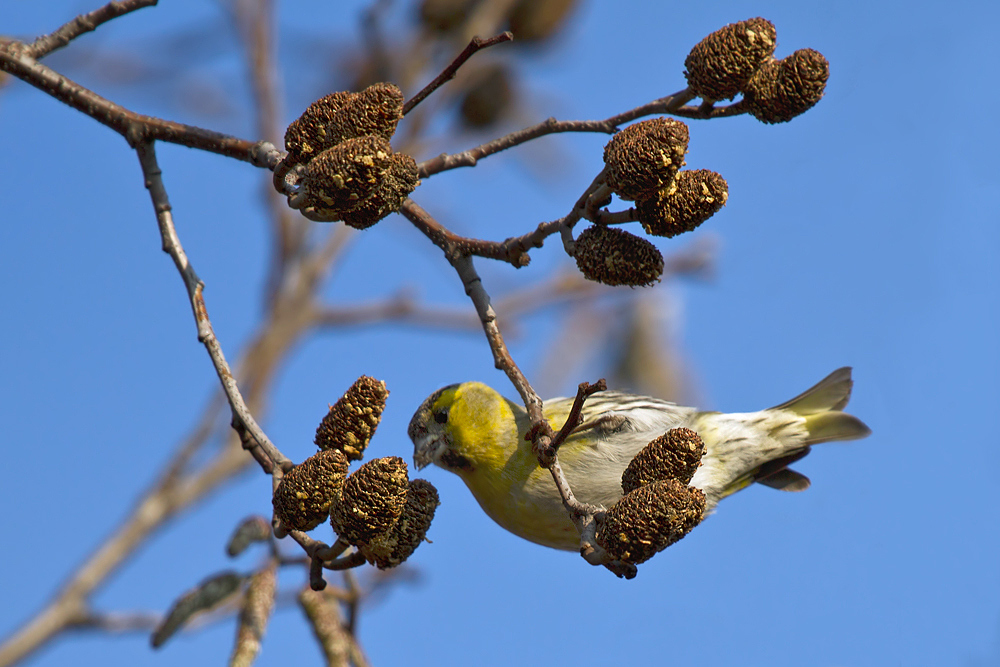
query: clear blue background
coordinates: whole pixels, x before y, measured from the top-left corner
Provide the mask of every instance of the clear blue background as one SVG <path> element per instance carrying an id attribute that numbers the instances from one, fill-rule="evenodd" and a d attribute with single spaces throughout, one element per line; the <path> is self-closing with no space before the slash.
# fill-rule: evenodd
<path id="1" fill-rule="evenodd" d="M 1000 453 L 995 419 L 998 402 L 998 170 L 997 3 L 584 2 L 554 49 L 516 59 L 531 99 L 524 120 L 604 117 L 683 88 L 683 58 L 694 42 L 726 23 L 762 14 L 777 25 L 780 57 L 807 46 L 828 56 L 832 75 L 822 103 L 790 124 L 767 127 L 748 117 L 691 123 L 690 168 L 714 168 L 730 182 L 730 204 L 698 234 L 721 238 L 716 279 L 711 283 L 673 283 L 663 288 L 664 303 L 681 304 L 681 347 L 706 408 L 737 411 L 763 408 L 790 398 L 842 364 L 855 366 L 853 410 L 875 431 L 865 442 L 824 446 L 797 467 L 814 479 L 811 490 L 795 496 L 755 487 L 723 503 L 716 515 L 625 583 L 571 554 L 544 550 L 506 534 L 484 517 L 458 479 L 436 469 L 425 471 L 444 499 L 426 544 L 410 560 L 421 576 L 363 611 L 359 633 L 374 665 L 729 664 L 781 666 L 1000 665 Z M 192 322 L 182 285 L 161 244 L 134 154 L 116 134 L 16 81 L 0 93 L 0 223 L 4 314 L 0 328 L 0 403 L 5 469 L 0 499 L 7 516 L 0 554 L 0 635 L 5 637 L 45 603 L 68 574 L 109 534 L 191 426 L 196 409 L 217 383 Z M 326 407 L 362 372 L 385 380 L 393 393 L 371 454 L 411 456 L 404 426 L 424 395 L 446 383 L 480 378 L 513 395 L 481 336 L 376 326 L 314 337 L 301 346 L 279 379 L 265 429 L 297 461 L 311 454 L 311 433 Z M 159 148 L 181 238 L 203 280 L 215 329 L 231 359 L 252 331 L 267 254 L 258 169 L 177 146 Z M 603 136 L 560 136 L 427 181 L 414 198 L 458 231 L 500 240 L 563 214 L 600 167 Z M 217 4 L 165 2 L 108 25 L 51 60 L 51 65 L 91 72 L 81 81 L 134 109 L 249 137 L 248 96 L 235 38 L 223 52 L 192 53 L 185 84 L 220 81 L 236 100 L 232 109 L 199 97 L 218 116 L 193 115 L 179 85 L 116 87 L 73 59 L 100 48 L 168 66 L 159 37 L 179 28 L 228 29 Z M 222 547 L 235 522 L 250 512 L 270 513 L 270 482 L 254 471 L 160 533 L 94 599 L 101 610 L 164 610 L 178 594 L 211 572 L 230 566 Z M 439 252 L 396 216 L 360 236 L 327 293 L 337 303 L 358 303 L 415 284 L 428 303 L 472 309 Z M 145 637 L 65 636 L 30 659 L 34 665 L 217 665 L 231 652 L 233 627 L 226 622 L 152 652 Z M 296 112 L 317 95 L 315 69 L 291 35 L 304 26 L 339 49 L 351 49 L 359 4 L 300 2 L 281 7 L 289 109 Z M 259 665 L 318 664 L 321 656 L 299 614 L 291 607 L 273 618 Z M 96 5 L 69 0 L 40 3 L 0 0 L 0 33 L 35 36 Z M 557 243 L 548 244 L 524 271 L 478 263 L 494 293 L 540 280 L 568 263 Z M 523 326 L 511 349 L 533 377 L 551 319 L 537 316 Z M 123 58 L 98 70 L 120 81 L 136 64 Z M 244 570 L 257 564 L 255 551 L 235 563 Z M 287 572 L 282 584 L 300 586 L 300 572 Z M 459 146 L 432 146 L 422 158 Z M 661 241 L 666 252 L 688 241 Z"/>

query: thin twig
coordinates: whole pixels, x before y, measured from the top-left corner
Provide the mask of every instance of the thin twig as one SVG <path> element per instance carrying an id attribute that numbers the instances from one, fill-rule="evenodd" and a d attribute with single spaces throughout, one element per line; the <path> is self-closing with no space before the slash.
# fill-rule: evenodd
<path id="1" fill-rule="evenodd" d="M 233 415 L 233 425 L 247 448 L 252 452 L 255 447 L 259 447 L 275 467 L 290 470 L 293 464 L 265 435 L 251 414 L 236 383 L 211 324 L 203 296 L 204 285 L 195 272 L 184 251 L 173 223 L 171 207 L 156 158 L 154 143 L 148 140 L 136 148 L 146 185 L 150 193 L 161 235 L 163 250 L 171 256 L 184 282 L 191 304 L 197 327 L 199 341 L 206 347 L 229 401 Z"/>
<path id="2" fill-rule="evenodd" d="M 526 267 L 531 260 L 524 248 L 518 247 L 516 243 L 499 242 L 463 237 L 452 232 L 439 223 L 425 210 L 410 199 L 406 199 L 399 212 L 445 252 L 446 256 L 473 255 L 509 263 L 516 268 Z"/>
<path id="3" fill-rule="evenodd" d="M 451 169 L 474 166 L 483 158 L 549 134 L 571 132 L 591 132 L 612 134 L 617 130 L 617 126 L 606 121 L 558 121 L 554 118 L 550 118 L 538 124 L 509 134 L 481 145 L 456 154 L 443 154 L 418 164 L 418 173 L 421 178 L 426 178 Z"/>
<path id="4" fill-rule="evenodd" d="M 322 591 L 327 587 L 327 583 L 324 577 L 323 570 L 323 560 L 314 556 L 310 559 L 309 574 L 309 582 L 310 588 L 314 591 Z"/>
<path id="5" fill-rule="evenodd" d="M 316 540 L 303 531 L 291 530 L 287 533 L 301 546 L 308 556 L 318 558 L 323 561 L 331 560 L 335 558 L 345 551 L 351 545 L 338 539 L 332 546 L 328 545 L 321 541 Z"/>
<path id="6" fill-rule="evenodd" d="M 453 168 L 475 166 L 478 160 L 488 156 L 549 134 L 571 132 L 593 132 L 611 134 L 615 133 L 619 126 L 647 115 L 660 114 L 674 114 L 695 96 L 688 88 L 674 94 L 610 117 L 604 120 L 592 121 L 559 121 L 554 118 L 550 118 L 536 125 L 509 134 L 468 150 L 454 154 L 444 154 L 418 164 L 419 175 L 422 179 Z M 720 113 L 722 109 L 715 109 L 713 115 L 735 115 Z"/>
<path id="7" fill-rule="evenodd" d="M 524 235 L 507 239 L 503 244 L 507 250 L 508 256 L 515 260 L 520 260 L 518 253 L 525 253 L 531 248 L 541 248 L 547 237 L 558 232 L 564 234 L 564 244 L 567 254 L 572 255 L 572 228 L 581 218 L 588 215 L 588 204 L 592 201 L 595 194 L 604 190 L 605 170 L 602 170 L 595 178 L 574 204 L 571 210 L 566 216 L 554 221 L 540 223 L 535 230 Z"/>
<path id="8" fill-rule="evenodd" d="M 544 421 L 542 414 L 542 402 L 514 361 L 506 347 L 496 321 L 496 315 L 467 250 L 450 242 L 445 230 L 434 221 L 433 217 L 412 200 L 407 199 L 400 210 L 401 213 L 443 250 L 447 258 L 459 275 L 467 294 L 472 300 L 493 353 L 496 368 L 505 372 L 521 396 L 532 422 Z"/>
<path id="9" fill-rule="evenodd" d="M 155 6 L 159 0 L 120 0 L 112 2 L 94 11 L 78 16 L 51 33 L 38 38 L 25 48 L 25 55 L 36 59 L 40 59 L 52 52 L 68 45 L 71 41 L 109 21 L 118 17 L 145 7 Z"/>
<path id="10" fill-rule="evenodd" d="M 356 551 L 346 556 L 323 562 L 323 568 L 336 571 L 356 568 L 362 566 L 367 562 L 364 556 L 360 552 Z"/>
<path id="11" fill-rule="evenodd" d="M 435 308 L 421 305 L 407 294 L 401 294 L 388 300 L 352 307 L 342 306 L 317 308 L 314 313 L 314 322 L 317 327 L 338 327 L 377 325 L 389 322 L 446 329 L 467 330 L 476 328 L 478 321 L 467 312 L 453 309 Z"/>
<path id="12" fill-rule="evenodd" d="M 473 55 L 479 51 L 504 42 L 510 41 L 514 38 L 511 32 L 507 31 L 485 40 L 477 36 L 473 37 L 463 51 L 432 81 L 404 104 L 402 112 L 404 116 L 446 82 L 454 78 L 460 67 Z"/>
<path id="13" fill-rule="evenodd" d="M 602 378 L 592 385 L 586 382 L 580 383 L 578 387 L 578 391 L 567 419 L 554 438 L 551 444 L 552 448 L 557 450 L 565 441 L 576 427 L 582 422 L 582 411 L 585 400 L 593 394 L 607 389 L 606 381 Z"/>
<path id="14" fill-rule="evenodd" d="M 595 211 L 590 218 L 593 222 L 603 225 L 613 225 L 624 224 L 639 221 L 638 210 L 633 207 L 620 211 L 613 212 L 605 211 Z"/>
<path id="15" fill-rule="evenodd" d="M 690 106 L 684 106 L 676 109 L 669 113 L 676 116 L 694 119 L 711 119 L 723 117 L 730 117 L 747 113 L 749 110 L 743 99 L 726 106 L 705 108 L 701 106 L 696 107 Z"/>

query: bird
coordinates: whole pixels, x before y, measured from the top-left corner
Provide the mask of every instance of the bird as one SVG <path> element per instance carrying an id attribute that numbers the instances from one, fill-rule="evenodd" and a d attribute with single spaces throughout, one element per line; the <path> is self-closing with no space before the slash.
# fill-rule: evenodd
<path id="1" fill-rule="evenodd" d="M 803 491 L 811 485 L 808 477 L 787 467 L 809 453 L 813 444 L 864 438 L 872 432 L 860 419 L 844 411 L 853 389 L 852 368 L 843 366 L 792 400 L 762 411 L 742 413 L 700 411 L 655 398 L 616 391 L 599 391 L 585 400 L 581 420 L 558 449 L 560 465 L 577 500 L 608 509 L 623 496 L 621 475 L 638 452 L 655 438 L 674 428 L 690 428 L 704 440 L 705 452 L 689 485 L 704 492 L 706 516 L 714 511 L 720 500 L 755 483 L 785 491 Z M 532 424 L 525 408 L 478 381 L 445 386 L 430 395 L 415 412 L 407 431 L 414 444 L 414 462 L 418 470 L 432 464 L 459 475 L 485 513 L 504 529 L 531 542 L 556 549 L 577 551 L 581 541 L 549 473 L 539 466 L 530 441 L 524 438 Z M 557 432 L 568 417 L 575 398 L 557 398 L 543 402 L 543 414 Z"/>

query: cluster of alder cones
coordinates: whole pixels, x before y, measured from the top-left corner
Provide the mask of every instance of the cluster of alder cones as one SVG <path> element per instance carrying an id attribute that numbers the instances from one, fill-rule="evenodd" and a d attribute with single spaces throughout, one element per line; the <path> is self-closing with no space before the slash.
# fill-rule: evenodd
<path id="1" fill-rule="evenodd" d="M 384 383 L 363 375 L 331 408 L 317 429 L 315 441 L 320 451 L 286 473 L 273 495 L 274 513 L 285 530 L 310 531 L 329 520 L 338 537 L 356 547 L 366 560 L 382 569 L 391 568 L 405 561 L 423 541 L 439 503 L 438 494 L 433 485 L 423 479 L 409 480 L 406 463 L 400 457 L 386 457 L 369 460 L 348 476 L 349 462 L 361 460 L 380 420 L 388 393 Z"/>
<path id="2" fill-rule="evenodd" d="M 275 169 L 275 186 L 281 192 L 286 192 L 290 184 L 294 191 L 287 196 L 289 204 L 311 220 L 323 222 L 339 221 L 358 229 L 368 228 L 399 208 L 404 200 L 419 184 L 416 161 L 407 154 L 393 152 L 389 142 L 402 115 L 403 95 L 399 88 L 390 83 L 376 83 L 359 92 L 334 92 L 311 104 L 302 115 L 287 128 L 285 139 L 287 155 Z"/>
<path id="3" fill-rule="evenodd" d="M 691 50 L 684 63 L 690 92 L 709 103 L 743 94 L 741 104 L 749 113 L 765 123 L 787 122 L 815 105 L 823 95 L 829 74 L 828 61 L 815 50 L 802 49 L 779 61 L 773 58 L 777 35 L 772 23 L 760 17 L 728 25 L 706 37 Z M 668 118 L 657 118 L 629 125 L 605 145 L 605 184 L 622 200 L 635 201 L 634 215 L 649 236 L 672 237 L 696 228 L 721 209 L 728 199 L 728 185 L 721 175 L 706 169 L 682 171 L 689 138 L 688 128 L 683 122 Z M 664 265 L 660 251 L 646 239 L 598 223 L 583 231 L 575 242 L 574 254 L 580 271 L 589 279 L 609 285 L 647 286 L 659 281 Z"/>
<path id="4" fill-rule="evenodd" d="M 705 498 L 703 491 L 689 486 L 705 452 L 705 445 L 697 433 L 687 428 L 674 428 L 647 444 L 632 460 L 622 475 L 623 497 L 599 520 L 596 539 L 609 555 L 622 562 L 636 564 L 644 562 L 684 537 L 704 518 Z"/>
<path id="5" fill-rule="evenodd" d="M 417 165 L 412 156 L 393 152 L 389 142 L 403 113 L 403 94 L 393 83 L 376 83 L 357 93 L 337 91 L 313 103 L 286 131 L 285 143 L 288 153 L 275 170 L 275 188 L 287 194 L 289 205 L 314 221 L 341 221 L 360 230 L 369 227 L 399 208 L 419 183 Z M 694 230 L 721 209 L 728 199 L 728 185 L 722 176 L 708 169 L 682 170 L 690 139 L 686 123 L 663 116 L 635 123 L 616 134 L 604 148 L 604 186 L 591 199 L 603 199 L 598 206 L 610 203 L 609 191 L 636 205 L 630 212 L 649 236 L 670 237 Z M 772 22 L 759 17 L 727 25 L 699 41 L 684 60 L 688 91 L 708 104 L 742 94 L 742 108 L 765 123 L 786 122 L 815 105 L 823 95 L 829 74 L 828 60 L 812 49 L 801 49 L 781 60 L 773 58 L 777 33 Z M 585 278 L 610 285 L 649 286 L 660 280 L 665 264 L 661 253 L 651 242 L 628 232 L 599 223 L 585 229 L 573 243 L 571 252 Z"/>

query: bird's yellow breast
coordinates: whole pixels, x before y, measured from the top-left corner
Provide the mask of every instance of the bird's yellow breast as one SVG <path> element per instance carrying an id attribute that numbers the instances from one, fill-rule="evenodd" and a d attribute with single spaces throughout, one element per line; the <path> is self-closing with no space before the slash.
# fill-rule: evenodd
<path id="1" fill-rule="evenodd" d="M 449 417 L 454 449 L 471 463 L 470 469 L 455 471 L 464 481 L 484 511 L 503 528 L 527 540 L 553 548 L 575 550 L 579 548 L 579 536 L 567 514 L 549 471 L 540 468 L 532 451 L 531 443 L 524 438 L 529 423 L 524 411 L 484 386 L 462 386 L 457 388 Z M 554 429 L 560 428 L 567 416 L 563 415 L 547 415 Z"/>

